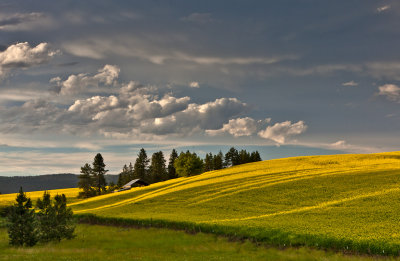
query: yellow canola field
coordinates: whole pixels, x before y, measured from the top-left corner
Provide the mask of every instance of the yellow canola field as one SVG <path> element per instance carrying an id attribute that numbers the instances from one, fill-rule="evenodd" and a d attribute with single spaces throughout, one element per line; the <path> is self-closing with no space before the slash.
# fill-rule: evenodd
<path id="1" fill-rule="evenodd" d="M 71 204 L 76 214 L 91 213 L 106 217 L 119 217 L 135 219 L 153 219 L 171 221 L 187 221 L 200 224 L 209 224 L 238 227 L 238 231 L 266 231 L 279 230 L 296 235 L 322 235 L 332 238 L 347 239 L 359 242 L 383 242 L 400 245 L 400 229 L 400 152 L 298 157 L 265 161 L 241 165 L 217 171 L 208 172 L 197 176 L 176 179 L 126 191 L 80 201 Z"/>
<path id="2" fill-rule="evenodd" d="M 52 197 L 58 194 L 65 194 L 69 202 L 70 201 L 76 200 L 79 192 L 79 189 L 77 188 L 69 188 L 65 189 L 62 189 L 48 190 Z M 9 205 L 14 203 L 17 195 L 19 193 L 14 193 L 10 194 L 6 194 L 0 195 L 0 206 Z M 26 193 L 29 198 L 34 201 L 43 196 L 44 191 L 34 191 L 32 192 L 28 192 Z"/>

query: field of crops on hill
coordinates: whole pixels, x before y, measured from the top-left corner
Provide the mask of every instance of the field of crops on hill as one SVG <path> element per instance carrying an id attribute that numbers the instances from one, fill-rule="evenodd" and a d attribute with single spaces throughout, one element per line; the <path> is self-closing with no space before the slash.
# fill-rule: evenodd
<path id="1" fill-rule="evenodd" d="M 266 161 L 237 166 L 219 171 L 210 172 L 197 176 L 172 180 L 125 192 L 106 195 L 71 204 L 75 212 L 81 214 L 92 213 L 102 217 L 122 218 L 140 220 L 148 219 L 170 222 L 190 222 L 195 225 L 219 229 L 223 232 L 251 237 L 271 243 L 320 246 L 352 249 L 357 251 L 379 253 L 398 253 L 400 245 L 400 152 L 363 155 L 345 155 L 301 157 Z"/>
<path id="2" fill-rule="evenodd" d="M 132 190 L 104 195 L 83 200 L 76 200 L 77 189 L 57 190 L 52 193 L 68 193 L 70 205 L 76 214 L 93 214 L 106 220 L 119 219 L 131 221 L 135 224 L 157 224 L 163 226 L 189 227 L 194 230 L 247 238 L 279 246 L 298 245 L 359 251 L 365 253 L 398 254 L 400 249 L 400 151 L 391 153 L 300 157 L 265 161 L 237 166 L 196 176 L 171 180 Z M 16 195 L 0 195 L 0 205 L 14 200 Z M 41 197 L 43 192 L 27 193 L 33 198 Z"/>

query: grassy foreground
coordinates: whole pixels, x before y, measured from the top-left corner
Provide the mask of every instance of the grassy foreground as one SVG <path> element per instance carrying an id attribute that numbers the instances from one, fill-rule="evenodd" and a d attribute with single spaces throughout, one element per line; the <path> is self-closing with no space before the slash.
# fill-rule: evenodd
<path id="1" fill-rule="evenodd" d="M 291 248 L 283 250 L 271 248 L 258 247 L 251 243 L 229 242 L 224 238 L 206 234 L 191 235 L 178 231 L 163 229 L 132 229 L 90 225 L 79 225 L 76 231 L 78 236 L 74 239 L 45 245 L 38 245 L 32 248 L 17 248 L 9 247 L 6 230 L 0 228 L 0 260 L 4 261 L 33 260 L 371 260 L 373 258 L 344 256 L 340 254 L 303 248 L 297 249 Z"/>

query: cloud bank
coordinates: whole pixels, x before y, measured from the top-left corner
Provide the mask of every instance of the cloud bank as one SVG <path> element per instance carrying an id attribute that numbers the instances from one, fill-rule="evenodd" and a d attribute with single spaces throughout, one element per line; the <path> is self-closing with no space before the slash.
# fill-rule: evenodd
<path id="1" fill-rule="evenodd" d="M 240 117 L 248 112 L 249 106 L 236 98 L 230 97 L 225 97 L 202 103 L 193 103 L 189 96 L 177 97 L 170 93 L 163 92 L 161 88 L 150 85 L 143 85 L 137 82 L 119 83 L 118 79 L 120 71 L 119 67 L 114 65 L 106 65 L 93 74 L 83 73 L 69 76 L 64 80 L 59 77 L 55 77 L 49 81 L 58 86 L 59 92 L 53 95 L 69 96 L 73 101 L 68 106 L 57 104 L 56 100 L 34 99 L 28 100 L 20 106 L 17 105 L 0 110 L 0 133 L 21 133 L 44 132 L 63 133 L 82 136 L 91 135 L 103 135 L 109 137 L 131 137 L 151 139 L 156 139 L 163 136 L 186 137 L 193 135 L 207 135 L 211 136 L 228 134 L 234 137 L 251 136 L 257 136 L 279 143 L 285 143 L 289 137 L 300 134 L 306 130 L 306 126 L 302 120 L 292 125 L 289 121 L 269 126 L 264 130 L 260 130 L 270 122 L 269 118 L 258 121 L 250 117 Z M 74 98 L 83 94 L 88 95 L 91 88 L 97 89 L 103 85 L 110 89 L 111 95 L 96 95 L 85 98 Z M 42 62 L 46 57 L 31 55 L 29 59 L 19 59 L 23 61 L 30 61 L 29 65 Z M 6 62 L 13 59 L 2 59 Z"/>

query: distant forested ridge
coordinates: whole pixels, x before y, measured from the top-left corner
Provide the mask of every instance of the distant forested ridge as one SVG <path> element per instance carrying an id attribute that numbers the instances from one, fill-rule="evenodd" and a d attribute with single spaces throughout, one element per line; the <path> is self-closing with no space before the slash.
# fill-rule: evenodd
<path id="1" fill-rule="evenodd" d="M 49 190 L 54 189 L 73 188 L 78 187 L 78 175 L 68 173 L 66 174 L 52 174 L 33 176 L 22 176 L 8 177 L 0 176 L 0 191 L 2 194 L 13 193 L 17 193 L 22 185 L 24 192 L 34 191 Z M 105 175 L 106 181 L 115 183 L 119 180 L 117 175 Z"/>

